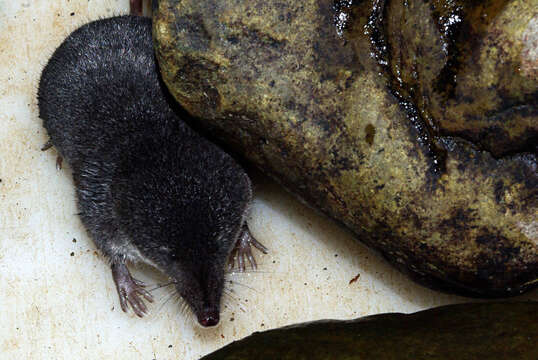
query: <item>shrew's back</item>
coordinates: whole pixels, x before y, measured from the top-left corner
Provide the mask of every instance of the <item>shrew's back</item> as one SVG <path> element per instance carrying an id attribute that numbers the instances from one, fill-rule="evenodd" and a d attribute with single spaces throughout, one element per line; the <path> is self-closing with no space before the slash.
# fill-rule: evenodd
<path id="1" fill-rule="evenodd" d="M 92 22 L 81 27 L 72 33 L 54 53 L 44 69 L 40 80 L 38 94 L 40 114 L 53 144 L 75 169 L 79 162 L 101 150 L 114 146 L 121 146 L 122 139 L 154 131 L 166 131 L 173 117 L 170 107 L 166 102 L 166 97 L 162 82 L 159 78 L 153 51 L 151 33 L 151 21 L 147 18 L 131 16 L 122 16 Z"/>

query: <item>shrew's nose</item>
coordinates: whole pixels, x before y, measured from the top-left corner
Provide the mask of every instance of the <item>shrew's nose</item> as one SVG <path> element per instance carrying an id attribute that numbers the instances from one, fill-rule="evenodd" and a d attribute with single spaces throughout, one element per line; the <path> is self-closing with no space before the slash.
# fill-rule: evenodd
<path id="1" fill-rule="evenodd" d="M 219 322 L 219 312 L 215 310 L 209 309 L 204 309 L 204 311 L 198 316 L 198 320 L 201 325 L 205 327 L 209 327 L 217 325 Z"/>

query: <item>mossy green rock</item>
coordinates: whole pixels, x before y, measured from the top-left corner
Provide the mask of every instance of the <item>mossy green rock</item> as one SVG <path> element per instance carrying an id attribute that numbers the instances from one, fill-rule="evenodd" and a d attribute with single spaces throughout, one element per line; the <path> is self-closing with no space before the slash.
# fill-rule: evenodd
<path id="1" fill-rule="evenodd" d="M 465 68 L 469 59 L 451 54 L 474 50 L 473 43 L 460 43 L 466 39 L 455 30 L 453 38 L 439 37 L 447 22 L 443 1 L 363 1 L 351 6 L 349 1 L 310 0 L 289 2 L 260 0 L 161 0 L 154 14 L 154 36 L 163 78 L 177 101 L 206 128 L 302 198 L 352 229 L 361 241 L 380 251 L 388 260 L 423 283 L 440 289 L 478 296 L 502 296 L 520 293 L 538 285 L 538 180 L 535 151 L 528 149 L 534 135 L 524 135 L 536 128 L 536 90 L 536 51 L 527 30 L 537 20 L 523 10 L 534 11 L 527 1 L 485 2 L 484 7 L 462 5 L 452 10 L 464 23 L 484 13 L 495 18 L 478 31 L 479 54 L 496 49 L 494 39 L 507 38 L 503 48 L 512 64 L 509 68 L 492 59 L 489 68 Z M 503 129 L 499 152 L 492 151 L 495 127 Z M 470 91 L 464 81 L 477 87 L 486 86 L 488 91 Z M 452 115 L 462 122 L 457 128 L 451 128 Z M 452 82 L 444 87 L 437 86 L 448 75 Z M 497 122 L 478 119 L 481 111 Z M 516 100 L 506 103 L 509 111 L 502 106 L 504 97 Z M 514 36 L 518 39 L 511 48 L 508 41 Z M 457 79 L 466 76 L 459 89 Z M 482 79 L 477 83 L 471 82 L 472 76 Z M 510 32 L 515 23 L 519 30 Z"/>
<path id="2" fill-rule="evenodd" d="M 290 359 L 319 360 L 407 359 L 450 360 L 456 359 L 461 360 L 507 359 L 532 360 L 538 359 L 538 302 L 527 303 L 503 303 L 451 305 L 407 315 L 393 313 L 376 315 L 349 321 L 326 320 L 295 325 L 254 334 L 231 344 L 203 358 L 205 360 Z"/>

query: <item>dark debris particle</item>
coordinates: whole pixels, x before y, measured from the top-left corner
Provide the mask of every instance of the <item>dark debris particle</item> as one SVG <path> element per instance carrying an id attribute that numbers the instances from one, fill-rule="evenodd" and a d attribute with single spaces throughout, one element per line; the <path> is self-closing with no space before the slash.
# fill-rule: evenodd
<path id="1" fill-rule="evenodd" d="M 70 256 L 74 256 L 75 254 L 76 253 L 72 252 L 71 251 Z"/>
<path id="2" fill-rule="evenodd" d="M 324 267 L 323 270 L 327 270 L 327 267 Z"/>
<path id="3" fill-rule="evenodd" d="M 74 16 L 75 14 L 75 12 L 71 12 L 70 15 L 70 16 Z"/>
<path id="4" fill-rule="evenodd" d="M 360 278 L 360 273 L 358 274 L 349 281 L 349 285 L 350 285 L 355 282 Z"/>
<path id="5" fill-rule="evenodd" d="M 365 128 L 365 134 L 366 132 L 365 138 L 366 142 L 370 145 L 373 145 L 375 133 L 375 128 L 372 124 L 368 124 Z"/>
<path id="6" fill-rule="evenodd" d="M 76 238 L 73 238 L 72 241 L 74 243 L 78 242 L 77 241 Z"/>
<path id="7" fill-rule="evenodd" d="M 221 338 L 224 339 L 225 338 L 223 334 L 221 334 Z"/>
<path id="8" fill-rule="evenodd" d="M 334 254 L 334 257 L 338 257 L 338 254 Z"/>
<path id="9" fill-rule="evenodd" d="M 168 344 L 168 348 L 172 348 L 174 346 L 170 344 L 169 346 Z"/>
<path id="10" fill-rule="evenodd" d="M 264 327 L 265 326 L 264 323 L 260 323 L 262 324 L 259 326 Z"/>
<path id="11" fill-rule="evenodd" d="M 230 322 L 233 322 L 235 320 L 234 317 L 231 317 L 230 320 Z"/>

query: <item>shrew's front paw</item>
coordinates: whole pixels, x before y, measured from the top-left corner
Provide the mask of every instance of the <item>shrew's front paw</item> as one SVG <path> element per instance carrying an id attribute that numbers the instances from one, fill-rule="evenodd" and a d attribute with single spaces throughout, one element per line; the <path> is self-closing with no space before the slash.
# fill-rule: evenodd
<path id="1" fill-rule="evenodd" d="M 245 271 L 245 266 L 246 260 L 248 260 L 252 268 L 256 270 L 257 266 L 256 261 L 252 253 L 252 246 L 253 246 L 263 253 L 267 255 L 268 250 L 265 246 L 256 240 L 252 235 L 246 225 L 244 225 L 240 236 L 231 254 L 229 262 L 230 269 L 232 269 L 234 265 L 235 260 L 237 257 L 238 268 L 241 272 Z"/>
<path id="2" fill-rule="evenodd" d="M 132 277 L 126 265 L 122 263 L 118 264 L 114 263 L 111 267 L 114 281 L 117 289 L 122 310 L 127 313 L 128 305 L 129 304 L 137 316 L 142 317 L 147 313 L 147 308 L 142 297 L 149 302 L 153 302 L 153 298 L 149 292 L 144 289 L 145 285 L 144 283 Z"/>

